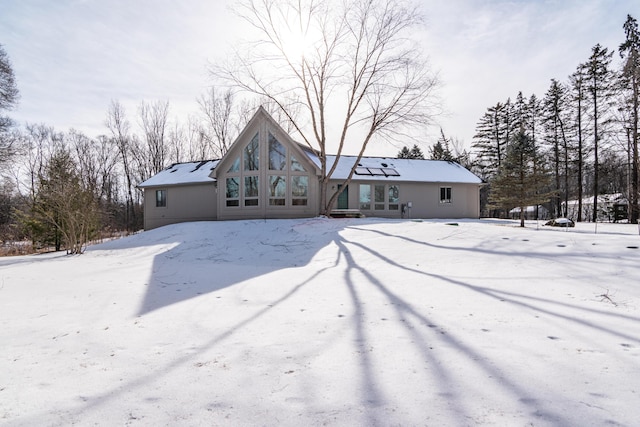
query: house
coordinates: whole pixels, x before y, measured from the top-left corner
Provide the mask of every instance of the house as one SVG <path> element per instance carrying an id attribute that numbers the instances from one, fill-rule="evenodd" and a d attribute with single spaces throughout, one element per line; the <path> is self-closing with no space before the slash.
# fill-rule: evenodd
<path id="1" fill-rule="evenodd" d="M 616 222 L 622 220 L 628 219 L 628 199 L 621 193 L 614 193 L 610 194 L 599 194 L 597 203 L 598 213 L 597 217 L 599 221 L 612 221 Z M 593 204 L 594 200 L 593 196 L 582 198 L 582 219 L 588 221 L 592 221 L 594 206 Z M 573 219 L 577 219 L 579 207 L 579 200 L 569 200 L 568 203 L 562 202 L 562 207 L 567 213 L 567 217 Z"/>
<path id="2" fill-rule="evenodd" d="M 213 220 L 314 217 L 320 213 L 320 160 L 315 152 L 295 142 L 263 108 L 259 108 L 222 159 L 218 160 L 174 164 L 139 185 L 144 192 L 144 212 L 145 230 L 179 222 Z M 479 191 L 482 181 L 468 170 L 456 163 L 445 161 L 364 157 L 356 167 L 352 180 L 338 198 L 334 213 L 357 212 L 367 216 L 395 218 L 477 218 L 479 214 Z M 341 156 L 329 184 L 329 196 L 340 190 L 356 161 L 357 156 Z M 337 156 L 327 156 L 328 167 L 336 162 Z"/>

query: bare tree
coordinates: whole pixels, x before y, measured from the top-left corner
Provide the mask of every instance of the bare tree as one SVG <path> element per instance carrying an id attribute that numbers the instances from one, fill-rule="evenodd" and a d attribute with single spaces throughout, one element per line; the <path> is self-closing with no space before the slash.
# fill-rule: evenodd
<path id="1" fill-rule="evenodd" d="M 4 110 L 10 110 L 17 105 L 19 94 L 15 80 L 15 76 L 9 59 L 2 45 L 0 43 L 0 113 Z M 16 154 L 16 143 L 18 139 L 8 131 L 13 126 L 13 121 L 8 117 L 0 115 L 0 163 L 6 163 L 12 156 Z"/>
<path id="2" fill-rule="evenodd" d="M 169 106 L 169 102 L 158 101 L 154 103 L 148 103 L 142 101 L 139 108 L 139 112 L 144 139 L 146 143 L 147 162 L 145 166 L 147 170 L 144 179 L 158 173 L 164 169 L 166 160 L 168 159 L 168 142 L 165 134 L 167 129 Z"/>
<path id="3" fill-rule="evenodd" d="M 134 172 L 137 168 L 135 164 L 136 141 L 130 133 L 130 125 L 126 117 L 124 109 L 118 101 L 112 101 L 107 116 L 106 125 L 110 131 L 118 150 L 122 164 L 124 175 L 126 182 L 126 191 L 127 197 L 125 215 L 125 223 L 128 230 L 133 231 L 138 225 L 134 198 L 135 184 L 136 180 Z"/>
<path id="4" fill-rule="evenodd" d="M 232 90 L 227 90 L 221 94 L 212 86 L 207 92 L 199 97 L 197 101 L 201 111 L 205 118 L 204 135 L 208 151 L 215 157 L 220 158 L 226 153 L 237 134 L 234 121 L 238 121 L 237 114 L 234 118 L 234 98 Z"/>
<path id="5" fill-rule="evenodd" d="M 328 195 L 329 182 L 348 143 L 358 150 L 357 158 L 343 188 L 350 182 L 358 162 L 372 139 L 379 136 L 396 137 L 397 132 L 406 128 L 428 124 L 434 112 L 434 91 L 437 81 L 416 45 L 409 40 L 409 31 L 422 23 L 422 18 L 417 9 L 398 0 L 356 0 L 344 1 L 322 0 L 303 2 L 295 0 L 246 0 L 239 5 L 238 14 L 258 32 L 257 39 L 249 46 L 236 50 L 235 61 L 213 68 L 213 74 L 236 87 L 269 100 L 274 103 L 288 120 L 303 142 L 318 153 L 321 167 L 321 213 L 329 214 L 339 194 Z M 330 141 L 336 141 L 336 162 L 327 162 Z M 300 119 L 295 117 L 290 107 L 294 103 L 301 107 Z"/>
<path id="6" fill-rule="evenodd" d="M 100 226 L 98 209 L 95 196 L 92 191 L 84 186 L 78 172 L 77 166 L 67 148 L 59 148 L 52 156 L 43 173 L 38 179 L 39 197 L 35 205 L 33 218 L 52 226 L 55 232 L 55 247 L 58 251 L 64 246 L 69 254 L 81 254 L 89 241 L 96 233 Z"/>

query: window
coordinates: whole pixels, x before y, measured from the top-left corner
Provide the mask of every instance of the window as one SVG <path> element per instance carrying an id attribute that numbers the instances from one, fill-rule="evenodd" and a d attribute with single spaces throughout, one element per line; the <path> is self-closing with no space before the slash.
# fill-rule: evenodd
<path id="1" fill-rule="evenodd" d="M 374 188 L 374 209 L 377 210 L 385 210 L 385 185 L 375 185 Z"/>
<path id="2" fill-rule="evenodd" d="M 399 210 L 399 187 L 395 185 L 376 184 L 372 185 L 368 184 L 361 184 L 360 186 L 359 201 L 361 210 L 372 210 L 379 211 L 388 210 L 395 211 Z M 373 198 L 373 205 L 372 202 L 372 196 Z"/>
<path id="3" fill-rule="evenodd" d="M 388 196 L 388 209 L 391 210 L 398 210 L 399 208 L 399 190 L 398 186 L 394 185 L 390 185 L 389 187 Z"/>
<path id="4" fill-rule="evenodd" d="M 156 190 L 156 207 L 166 207 L 167 201 L 167 190 L 162 189 L 164 190 Z"/>
<path id="5" fill-rule="evenodd" d="M 306 170 L 303 165 L 299 162 L 297 160 L 292 154 L 291 157 L 291 171 L 296 172 L 306 172 Z"/>
<path id="6" fill-rule="evenodd" d="M 291 178 L 292 186 L 292 205 L 297 206 L 307 206 L 308 188 L 308 176 L 292 176 Z"/>
<path id="7" fill-rule="evenodd" d="M 440 203 L 451 203 L 452 201 L 452 188 L 450 187 L 440 187 Z"/>
<path id="8" fill-rule="evenodd" d="M 361 184 L 360 187 L 360 192 L 359 196 L 360 208 L 362 210 L 370 210 L 371 208 L 371 185 L 367 184 Z"/>
<path id="9" fill-rule="evenodd" d="M 275 176 L 271 175 L 273 176 L 269 176 L 269 205 L 274 206 L 284 206 L 286 199 L 286 176 Z"/>
<path id="10" fill-rule="evenodd" d="M 286 154 L 286 148 L 269 132 L 269 139 L 268 143 L 269 147 L 269 170 L 286 170 L 286 163 L 287 159 Z"/>
<path id="11" fill-rule="evenodd" d="M 259 146 L 258 135 L 257 133 L 245 148 L 244 151 L 244 171 L 257 171 L 259 168 Z"/>
<path id="12" fill-rule="evenodd" d="M 244 176 L 244 206 L 258 206 L 259 186 L 259 176 Z"/>
<path id="13" fill-rule="evenodd" d="M 231 158 L 225 178 L 219 177 L 221 186 L 226 183 L 224 190 L 226 207 L 230 209 L 245 209 L 249 210 L 261 207 L 267 210 L 277 211 L 286 208 L 308 207 L 311 181 L 315 176 L 308 173 L 307 166 L 300 162 L 292 153 L 293 149 L 285 141 L 281 141 L 276 136 L 279 131 L 274 130 L 263 133 L 258 132 L 246 143 L 237 157 Z"/>
<path id="14" fill-rule="evenodd" d="M 231 207 L 239 207 L 239 178 L 226 178 L 226 206 Z"/>
<path id="15" fill-rule="evenodd" d="M 239 172 L 240 168 L 240 159 L 241 158 L 237 157 L 236 158 L 231 166 L 227 172 L 230 173 Z"/>

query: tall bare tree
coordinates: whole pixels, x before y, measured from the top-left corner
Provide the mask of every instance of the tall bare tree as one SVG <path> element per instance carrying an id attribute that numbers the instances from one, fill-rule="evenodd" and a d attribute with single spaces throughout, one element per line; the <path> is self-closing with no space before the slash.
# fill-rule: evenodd
<path id="1" fill-rule="evenodd" d="M 136 158 L 136 140 L 130 133 L 130 125 L 126 117 L 125 111 L 122 105 L 117 101 L 112 101 L 107 116 L 105 124 L 110 131 L 119 153 L 126 182 L 126 192 L 127 196 L 126 200 L 125 219 L 126 228 L 130 231 L 134 231 L 137 227 L 139 222 L 137 217 L 134 194 L 136 182 L 135 170 L 138 168 L 135 166 Z"/>
<path id="2" fill-rule="evenodd" d="M 169 157 L 169 147 L 167 133 L 169 106 L 169 101 L 158 101 L 150 103 L 142 101 L 139 108 L 140 119 L 144 140 L 146 144 L 146 173 L 143 180 L 161 171 L 165 168 L 165 164 Z"/>
<path id="3" fill-rule="evenodd" d="M 236 123 L 238 120 L 238 116 L 233 114 L 235 106 L 233 92 L 229 89 L 221 93 L 214 88 L 216 87 L 211 87 L 207 92 L 199 97 L 197 101 L 201 111 L 205 118 L 204 134 L 207 148 L 207 151 L 217 158 L 224 156 L 237 134 L 236 129 Z"/>
<path id="4" fill-rule="evenodd" d="M 238 13 L 258 34 L 252 44 L 236 51 L 235 61 L 213 68 L 213 75 L 236 87 L 272 101 L 282 112 L 305 144 L 318 153 L 321 169 L 321 213 L 329 214 L 339 194 L 328 194 L 328 184 L 340 157 L 348 146 L 357 149 L 358 157 L 343 188 L 350 182 L 356 166 L 371 140 L 378 136 L 396 137 L 398 130 L 410 126 L 421 126 L 429 123 L 434 111 L 437 80 L 416 44 L 410 41 L 410 31 L 422 23 L 422 18 L 416 7 L 399 0 L 313 0 L 304 2 L 296 0 L 245 0 L 240 3 Z M 336 162 L 327 161 L 331 141 L 336 141 Z M 297 101 L 302 109 L 299 119 L 295 117 L 289 107 Z"/>

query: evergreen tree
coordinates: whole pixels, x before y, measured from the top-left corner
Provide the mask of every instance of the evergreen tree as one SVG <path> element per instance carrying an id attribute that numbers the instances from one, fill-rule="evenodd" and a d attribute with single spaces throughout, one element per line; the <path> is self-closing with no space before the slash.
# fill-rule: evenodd
<path id="1" fill-rule="evenodd" d="M 410 158 L 415 159 L 424 159 L 424 155 L 421 149 L 420 149 L 415 143 L 410 152 Z"/>
<path id="2" fill-rule="evenodd" d="M 623 27 L 626 38 L 619 48 L 620 55 L 624 60 L 620 77 L 621 86 L 624 92 L 624 108 L 629 109 L 628 121 L 625 125 L 628 139 L 631 161 L 631 176 L 630 181 L 631 187 L 628 191 L 630 195 L 629 201 L 630 207 L 629 218 L 631 223 L 637 223 L 640 215 L 639 196 L 639 181 L 638 134 L 640 91 L 640 34 L 636 19 L 628 15 Z"/>
<path id="3" fill-rule="evenodd" d="M 435 160 L 456 161 L 452 152 L 451 151 L 449 141 L 445 136 L 443 131 L 441 127 L 440 131 L 441 135 L 437 142 L 430 148 L 430 159 Z"/>
<path id="4" fill-rule="evenodd" d="M 571 115 L 573 119 L 572 122 L 573 133 L 576 141 L 575 152 L 576 174 L 576 185 L 578 205 L 577 210 L 577 222 L 583 221 L 582 214 L 582 209 L 583 193 L 585 153 L 584 142 L 584 124 L 583 117 L 586 100 L 586 87 L 584 70 L 581 64 L 574 73 L 569 77 L 571 92 L 570 99 L 573 112 Z"/>
<path id="5" fill-rule="evenodd" d="M 505 108 L 502 103 L 497 103 L 495 106 L 489 107 L 481 118 L 476 127 L 476 133 L 473 138 L 472 148 L 477 151 L 477 155 L 481 177 L 485 179 L 490 179 L 499 170 L 507 143 L 505 132 L 505 127 L 503 122 L 505 119 L 504 114 Z"/>
<path id="6" fill-rule="evenodd" d="M 555 182 L 554 212 L 555 216 L 566 216 L 566 212 L 562 211 L 561 195 L 564 194 L 565 207 L 568 203 L 569 150 L 567 135 L 565 129 L 565 119 L 566 109 L 567 89 L 555 79 L 553 79 L 543 101 L 545 140 L 552 150 L 553 156 L 553 167 Z"/>
<path id="7" fill-rule="evenodd" d="M 527 120 L 525 126 L 525 131 L 529 134 L 535 146 L 537 143 L 538 133 L 538 124 L 540 121 L 542 112 L 541 101 L 537 98 L 535 94 L 531 94 L 527 107 L 528 112 L 527 116 Z"/>
<path id="8" fill-rule="evenodd" d="M 593 181 L 593 222 L 597 221 L 598 213 L 599 177 L 599 169 L 600 163 L 599 159 L 601 144 L 603 137 L 602 121 L 608 108 L 608 101 L 611 95 L 611 89 L 610 84 L 613 72 L 609 69 L 613 53 L 599 44 L 598 44 L 592 48 L 592 53 L 588 61 L 582 65 L 584 71 L 587 91 L 589 98 L 592 117 L 593 135 L 594 170 Z"/>
<path id="9" fill-rule="evenodd" d="M 398 152 L 397 157 L 401 159 L 409 159 L 410 157 L 410 150 L 407 146 L 403 146 L 403 148 Z"/>
<path id="10" fill-rule="evenodd" d="M 39 199 L 36 205 L 34 223 L 45 224 L 49 226 L 42 229 L 46 231 L 52 230 L 54 243 L 56 250 L 60 250 L 64 246 L 69 254 L 80 254 L 99 228 L 99 212 L 93 192 L 83 186 L 75 165 L 70 153 L 63 149 L 54 154 L 46 168 L 45 173 L 39 177 Z"/>
<path id="11" fill-rule="evenodd" d="M 549 176 L 537 151 L 532 139 L 521 129 L 513 138 L 506 151 L 506 155 L 497 175 L 491 182 L 491 192 L 489 196 L 490 207 L 508 210 L 515 207 L 520 208 L 520 226 L 524 227 L 525 214 L 527 206 L 536 205 L 548 201 L 551 193 L 546 190 L 549 184 Z"/>
<path id="12" fill-rule="evenodd" d="M 526 133 L 528 130 L 527 128 L 530 121 L 530 112 L 529 108 L 528 101 L 521 91 L 519 91 L 516 97 L 516 101 L 514 103 L 512 108 L 513 114 L 512 129 L 524 129 Z"/>
<path id="13" fill-rule="evenodd" d="M 410 149 L 406 146 L 403 147 L 398 153 L 397 158 L 404 159 L 424 159 L 424 155 L 422 151 L 417 145 L 418 144 L 414 144 L 414 146 Z"/>

